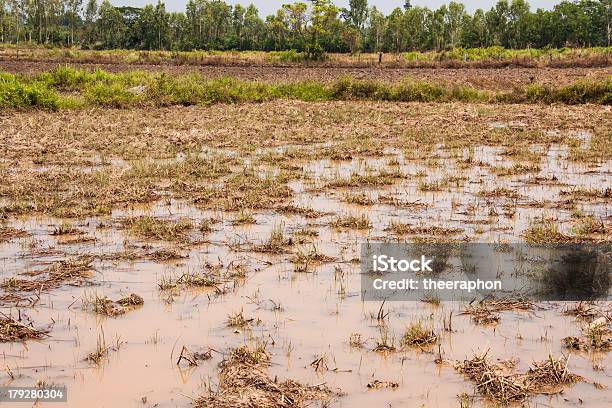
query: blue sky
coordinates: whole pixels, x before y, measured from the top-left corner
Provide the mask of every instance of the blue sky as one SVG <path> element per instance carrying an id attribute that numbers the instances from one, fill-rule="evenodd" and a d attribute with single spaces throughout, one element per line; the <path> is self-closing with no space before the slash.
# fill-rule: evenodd
<path id="1" fill-rule="evenodd" d="M 253 0 L 249 1 L 233 0 L 224 0 L 228 3 L 234 4 L 239 3 L 246 6 L 251 2 L 257 6 L 262 17 L 275 12 L 282 4 L 294 2 L 296 0 Z M 369 5 L 377 7 L 386 14 L 390 12 L 393 8 L 403 5 L 404 0 L 369 0 Z M 467 10 L 471 12 L 477 8 L 489 9 L 498 0 L 464 0 Z M 528 0 L 533 10 L 540 8 L 549 9 L 562 0 Z M 148 3 L 156 3 L 158 0 L 110 0 L 112 4 L 119 5 L 142 6 Z M 183 11 L 187 0 L 164 0 L 167 10 L 172 11 Z M 436 8 L 449 1 L 441 0 L 412 0 L 413 5 L 427 6 L 431 8 Z M 342 7 L 348 5 L 348 0 L 334 0 L 335 4 Z M 305 0 L 299 0 L 306 2 Z"/>

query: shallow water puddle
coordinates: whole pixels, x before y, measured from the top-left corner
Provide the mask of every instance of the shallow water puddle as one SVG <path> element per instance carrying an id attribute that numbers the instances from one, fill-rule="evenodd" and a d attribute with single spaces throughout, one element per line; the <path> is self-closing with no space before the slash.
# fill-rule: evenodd
<path id="1" fill-rule="evenodd" d="M 11 219 L 8 225 L 28 234 L 0 243 L 1 279 L 5 279 L 44 269 L 61 260 L 91 257 L 91 274 L 40 292 L 18 292 L 22 312 L 38 327 L 49 327 L 50 338 L 24 343 L 0 343 L 0 359 L 6 370 L 2 383 L 26 387 L 39 382 L 67 384 L 69 406 L 147 406 L 167 407 L 188 406 L 191 398 L 205 393 L 218 382 L 217 365 L 228 350 L 246 343 L 264 343 L 272 356 L 271 374 L 309 384 L 324 384 L 346 394 L 333 402 L 332 406 L 412 406 L 443 407 L 458 405 L 457 395 L 474 393 L 473 384 L 448 365 L 433 363 L 438 358 L 461 361 L 485 350 L 495 359 L 519 358 L 517 369 L 527 371 L 531 362 L 566 353 L 560 339 L 581 334 L 581 324 L 563 313 L 564 304 L 544 304 L 530 312 L 501 312 L 497 325 L 475 325 L 468 315 L 460 315 L 466 305 L 444 301 L 438 306 L 422 302 L 391 303 L 383 306 L 388 315 L 383 321 L 376 319 L 381 304 L 360 301 L 359 244 L 368 240 L 412 240 L 415 236 L 396 234 L 387 230 L 394 221 L 424 228 L 438 226 L 443 233 L 423 233 L 416 236 L 441 241 L 453 239 L 481 242 L 519 242 L 535 217 L 552 217 L 562 231 L 574 227 L 576 209 L 558 207 L 563 191 L 611 188 L 612 162 L 600 164 L 596 169 L 567 161 L 567 148 L 554 145 L 539 151 L 538 169 L 516 170 L 518 174 L 499 175 L 519 163 L 529 165 L 529 161 L 510 160 L 501 148 L 483 147 L 455 152 L 434 148 L 426 162 L 411 159 L 404 151 L 389 149 L 381 159 L 370 159 L 295 161 L 303 175 L 289 180 L 295 206 L 321 212 L 315 216 L 277 212 L 272 208 L 251 211 L 254 223 L 235 225 L 239 213 L 201 207 L 169 196 L 150 205 L 133 205 L 113 210 L 111 216 L 69 221 L 75 232 L 58 235 L 56 231 L 66 220 L 43 217 Z M 610 405 L 610 391 L 595 388 L 593 382 L 609 386 L 609 354 L 578 352 L 571 356 L 570 369 L 590 381 L 566 388 L 563 394 L 533 397 L 532 403 L 553 406 L 576 406 L 582 401 L 598 408 Z M 194 227 L 175 240 L 158 240 L 139 237 L 125 223 L 143 215 L 174 222 L 189 218 Z M 440 347 L 400 349 L 399 341 L 408 325 L 421 320 L 440 334 Z M 115 318 L 87 311 L 96 295 L 115 301 L 133 293 L 143 297 L 144 303 Z M 610 224 L 610 198 L 579 199 L 577 208 Z M 277 254 L 258 251 L 277 229 L 292 242 Z M 211 358 L 194 366 L 177 363 L 182 347 L 199 352 L 210 351 Z M 330 226 L 337 218 L 349 215 L 367 217 L 372 227 L 367 229 Z M 196 273 L 209 273 L 219 281 L 205 288 L 194 288 L 177 282 Z M 399 383 L 396 389 L 369 389 L 367 385 L 376 380 Z M 228 319 L 240 313 L 248 324 L 228 328 Z M 3 299 L 2 312 L 15 314 L 14 299 Z M 383 353 L 373 350 L 381 342 L 397 349 Z M 198 230 L 202 219 L 210 219 L 210 232 Z M 96 362 L 86 357 L 97 350 L 104 355 Z M 268 164 L 259 166 L 264 175 L 276 167 Z M 172 251 L 171 260 L 161 260 L 163 250 Z M 349 343 L 359 333 L 362 345 Z M 354 185 L 343 186 L 343 182 L 356 176 Z M 486 406 L 490 403 L 477 398 L 475 406 Z M 307 261 L 323 254 L 328 259 Z"/>

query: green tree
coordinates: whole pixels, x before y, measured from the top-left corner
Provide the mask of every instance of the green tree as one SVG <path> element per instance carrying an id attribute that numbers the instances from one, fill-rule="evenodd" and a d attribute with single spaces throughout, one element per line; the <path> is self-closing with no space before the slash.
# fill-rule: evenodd
<path id="1" fill-rule="evenodd" d="M 403 11 L 398 7 L 393 10 L 387 18 L 385 37 L 385 48 L 398 53 L 404 50 L 405 34 L 405 27 L 403 23 Z"/>
<path id="2" fill-rule="evenodd" d="M 445 14 L 445 30 L 449 45 L 454 48 L 459 45 L 463 23 L 466 14 L 464 5 L 451 0 L 448 6 L 447 12 Z"/>
<path id="3" fill-rule="evenodd" d="M 184 12 L 168 13 L 160 0 L 144 7 L 115 7 L 107 0 L 98 7 L 96 0 L 14 0 L 0 0 L 0 42 L 29 42 L 65 46 L 82 45 L 109 48 L 182 49 L 296 50 L 319 55 L 329 52 L 355 52 L 362 49 L 369 51 L 441 50 L 459 46 L 478 47 L 498 45 L 506 48 L 584 46 L 609 46 L 612 41 L 612 0 L 562 0 L 551 10 L 530 10 L 528 0 L 500 0 L 486 12 L 478 8 L 471 16 L 466 12 L 463 4 L 452 0 L 435 10 L 413 6 L 409 0 L 386 16 L 374 7 L 369 10 L 367 0 L 348 0 L 348 8 L 340 10 L 331 0 L 311 0 L 285 4 L 263 22 L 254 6 L 230 5 L 223 0 L 189 0 Z"/>
<path id="4" fill-rule="evenodd" d="M 406 31 L 406 42 L 408 49 L 412 50 L 427 49 L 427 21 L 430 10 L 426 8 L 415 6 L 407 10 L 404 14 L 404 24 Z"/>
<path id="5" fill-rule="evenodd" d="M 283 15 L 285 19 L 284 26 L 288 33 L 288 42 L 287 47 L 302 50 L 305 44 L 305 36 L 307 25 L 307 13 L 308 7 L 306 3 L 301 2 L 297 2 L 292 4 L 285 4 L 281 7 L 284 11 Z"/>
<path id="6" fill-rule="evenodd" d="M 367 0 L 349 0 L 349 9 L 344 11 L 347 22 L 360 31 L 362 30 L 368 16 L 368 7 Z"/>
<path id="7" fill-rule="evenodd" d="M 501 45 L 507 47 L 508 45 L 508 34 L 509 36 L 508 24 L 509 6 L 507 0 L 499 0 L 497 4 L 486 13 L 485 17 L 488 31 L 490 35 L 491 45 Z"/>
<path id="8" fill-rule="evenodd" d="M 158 49 L 164 49 L 164 46 L 169 27 L 168 22 L 168 16 L 166 12 L 164 3 L 159 0 L 155 8 L 154 19 L 155 25 L 155 29 L 157 36 L 157 45 Z"/>
<path id="9" fill-rule="evenodd" d="M 121 13 L 107 0 L 103 0 L 99 8 L 97 22 L 98 30 L 103 47 L 108 48 L 118 48 L 121 46 L 126 26 Z"/>
<path id="10" fill-rule="evenodd" d="M 96 0 L 88 0 L 85 10 L 84 17 L 84 21 L 85 41 L 87 44 L 91 44 L 92 38 L 95 34 L 95 23 L 97 16 L 98 8 Z"/>
<path id="11" fill-rule="evenodd" d="M 442 5 L 441 7 L 434 11 L 431 17 L 430 32 L 431 43 L 434 49 L 439 50 L 445 50 L 448 39 L 445 23 L 447 16 L 448 9 L 447 9 L 446 5 Z"/>
<path id="12" fill-rule="evenodd" d="M 530 31 L 532 27 L 532 22 L 529 4 L 524 0 L 512 0 L 509 10 L 508 17 L 508 46 L 515 48 L 524 48 L 528 45 L 530 45 L 530 37 L 531 39 Z"/>
<path id="13" fill-rule="evenodd" d="M 243 49 L 261 49 L 263 45 L 262 43 L 262 39 L 265 33 L 265 23 L 260 19 L 258 9 L 252 4 L 247 7 L 245 14 L 243 31 L 244 35 L 243 44 Z"/>
<path id="14" fill-rule="evenodd" d="M 487 31 L 485 15 L 482 9 L 477 9 L 472 16 L 467 15 L 464 17 L 461 38 L 461 44 L 465 47 L 472 48 L 485 47 L 487 44 Z"/>
<path id="15" fill-rule="evenodd" d="M 66 0 L 66 16 L 69 22 L 70 28 L 70 44 L 73 45 L 74 43 L 74 37 L 75 31 L 81 23 L 80 15 L 82 11 L 82 6 L 83 0 Z"/>
<path id="16" fill-rule="evenodd" d="M 370 51 L 379 52 L 382 48 L 384 39 L 384 35 L 386 28 L 386 20 L 384 15 L 373 5 L 369 13 L 368 47 Z"/>

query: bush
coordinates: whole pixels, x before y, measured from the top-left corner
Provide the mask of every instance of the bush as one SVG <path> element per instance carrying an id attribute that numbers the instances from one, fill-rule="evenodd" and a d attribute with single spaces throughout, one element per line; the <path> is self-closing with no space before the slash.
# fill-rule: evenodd
<path id="1" fill-rule="evenodd" d="M 568 104 L 575 104 L 592 103 L 603 104 L 610 103 L 612 92 L 612 80 L 608 80 L 606 81 L 597 82 L 591 81 L 579 81 L 573 84 L 555 89 L 550 92 L 550 98 L 554 102 L 560 102 Z"/>
<path id="2" fill-rule="evenodd" d="M 612 104 L 612 80 L 594 81 L 583 80 L 563 87 L 552 87 L 535 84 L 509 92 L 499 93 L 462 86 L 449 86 L 429 82 L 408 80 L 396 85 L 373 81 L 355 80 L 347 76 L 331 84 L 311 81 L 282 84 L 243 81 L 233 78 L 206 80 L 197 74 L 175 76 L 149 72 L 133 71 L 114 74 L 99 70 L 91 72 L 64 67 L 31 78 L 0 73 L 0 106 L 17 108 L 36 107 L 44 109 L 77 108 L 89 105 L 123 108 L 136 105 L 161 106 L 227 103 L 262 102 L 282 98 L 310 101 L 345 100 L 365 100 L 411 102 L 446 102 L 450 101 L 479 102 L 495 101 L 503 103 L 550 103 L 581 104 L 585 103 Z M 72 90 L 70 95 L 59 95 L 56 90 Z"/>
<path id="3" fill-rule="evenodd" d="M 587 103 L 602 104 L 608 104 L 612 103 L 612 80 L 600 81 L 599 82 L 583 80 L 563 87 L 556 88 L 535 84 L 528 86 L 525 92 L 524 100 L 533 103 L 541 102 L 548 103 L 581 104 Z"/>
<path id="4" fill-rule="evenodd" d="M 85 96 L 87 101 L 94 104 L 108 107 L 121 108 L 127 107 L 134 104 L 140 100 L 140 98 L 138 94 L 125 88 L 124 85 L 117 83 L 108 84 L 98 83 L 96 85 L 90 86 L 86 89 Z"/>
<path id="5" fill-rule="evenodd" d="M 156 104 L 161 106 L 182 105 L 187 106 L 197 104 L 202 98 L 204 91 L 199 81 L 199 77 L 192 75 L 184 77 L 172 78 L 162 73 L 161 75 L 150 81 L 147 87 L 147 93 L 148 99 Z"/>
<path id="6" fill-rule="evenodd" d="M 314 42 L 314 43 L 306 45 L 304 53 L 304 59 L 308 61 L 323 61 L 327 59 L 327 54 L 323 48 L 318 42 Z"/>
<path id="7" fill-rule="evenodd" d="M 57 68 L 47 73 L 44 73 L 39 76 L 38 80 L 42 81 L 55 88 L 69 90 L 75 90 L 80 89 L 87 83 L 91 81 L 90 74 L 83 70 L 76 70 L 71 68 L 58 66 Z"/>
<path id="8" fill-rule="evenodd" d="M 315 81 L 307 81 L 298 83 L 278 85 L 274 93 L 278 97 L 294 98 L 299 100 L 312 102 L 317 101 L 324 101 L 332 99 L 333 96 L 331 91 L 327 87 L 320 83 Z"/>
<path id="9" fill-rule="evenodd" d="M 417 101 L 418 102 L 427 102 L 438 101 L 447 98 L 447 91 L 443 87 L 422 81 L 418 81 L 416 82 L 403 82 L 395 91 L 395 95 L 394 99 L 398 101 L 409 102 Z"/>
<path id="10" fill-rule="evenodd" d="M 8 74 L 0 74 L 0 107 L 24 108 L 35 107 L 50 110 L 56 110 L 59 105 L 59 98 L 55 91 L 51 90 L 43 83 L 37 82 L 29 84 L 25 84 L 17 80 L 16 76 Z"/>
<path id="11" fill-rule="evenodd" d="M 374 100 L 392 100 L 392 93 L 390 87 L 384 84 L 372 81 L 355 81 L 350 77 L 344 77 L 335 83 L 332 88 L 332 95 L 334 99 L 343 100 L 365 99 Z"/>
<path id="12" fill-rule="evenodd" d="M 278 61 L 279 60 L 283 62 L 292 62 L 297 63 L 302 62 L 306 59 L 304 53 L 301 53 L 294 49 L 291 50 L 283 51 L 282 51 L 277 54 Z"/>

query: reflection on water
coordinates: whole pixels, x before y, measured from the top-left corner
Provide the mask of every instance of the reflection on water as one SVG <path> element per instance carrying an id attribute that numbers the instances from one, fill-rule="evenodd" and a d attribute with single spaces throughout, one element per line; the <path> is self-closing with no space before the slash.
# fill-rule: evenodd
<path id="1" fill-rule="evenodd" d="M 272 375 L 342 389 L 346 394 L 334 406 L 407 406 L 445 407 L 458 405 L 456 395 L 474 392 L 471 384 L 451 368 L 433 364 L 437 350 L 399 350 L 399 340 L 407 326 L 420 319 L 441 333 L 440 351 L 445 359 L 463 360 L 479 350 L 489 349 L 489 355 L 502 359 L 519 357 L 519 370 L 525 371 L 531 361 L 565 352 L 559 339 L 580 334 L 580 324 L 562 314 L 563 304 L 545 304 L 535 312 L 502 312 L 500 324 L 489 326 L 474 325 L 467 316 L 458 315 L 464 304 L 444 301 L 438 306 L 421 302 L 398 302 L 383 306 L 387 315 L 383 325 L 375 319 L 382 305 L 360 301 L 359 245 L 366 241 L 414 239 L 391 234 L 386 228 L 393 222 L 428 227 L 456 228 L 462 232 L 436 238 L 468 239 L 479 242 L 517 242 L 533 218 L 551 215 L 551 205 L 560 201 L 560 192 L 569 186 L 598 187 L 610 184 L 611 162 L 600 165 L 594 173 L 580 164 L 568 162 L 566 147 L 550 146 L 538 172 L 498 177 L 494 169 L 513 166 L 498 147 L 480 147 L 450 155 L 448 150 L 439 150 L 433 164 L 405 157 L 405 152 L 392 150 L 380 159 L 318 160 L 303 162 L 304 177 L 289 183 L 296 196 L 293 203 L 329 214 L 313 219 L 266 210 L 254 212 L 255 225 L 231 226 L 235 214 L 202 210 L 178 200 L 167 199 L 150 206 L 134 206 L 114 210 L 111 217 L 76 221 L 75 226 L 94 241 L 60 244 L 61 239 L 50 234 L 63 220 L 40 217 L 11 220 L 10 226 L 28 231 L 29 235 L 0 244 L 2 279 L 42 268 L 67 256 L 94 255 L 95 273 L 89 286 L 66 286 L 42 294 L 33 307 L 22 309 L 36 324 L 53 326 L 49 340 L 0 344 L 1 363 L 8 370 L 0 375 L 3 385 L 28 386 L 41 382 L 67 384 L 70 407 L 97 406 L 189 406 L 189 396 L 205 393 L 208 386 L 217 382 L 217 366 L 227 349 L 260 339 L 273 355 Z M 192 231 L 190 239 L 198 245 L 140 241 L 121 228 L 120 218 L 145 214 L 174 219 L 188 217 L 196 221 L 210 217 L 221 220 L 208 235 Z M 226 287 L 228 293 L 219 296 L 214 289 L 159 291 L 159 281 L 203 270 L 206 264 L 227 268 L 231 263 L 243 265 L 247 276 Z M 274 255 L 250 252 L 251 246 L 265 242 L 273 229 L 280 227 L 287 236 L 307 228 L 319 235 L 295 245 L 305 252 L 315 249 L 335 261 L 311 264 L 305 274 L 291 262 L 292 254 Z M 609 406 L 611 393 L 581 382 L 558 396 L 537 396 L 532 403 L 550 406 L 577 406 L 581 400 L 593 407 Z M 144 306 L 113 319 L 84 311 L 82 299 L 91 292 L 115 300 L 135 292 L 144 298 Z M 394 156 L 398 162 L 392 164 L 407 177 L 388 185 L 351 188 L 326 188 L 329 180 L 367 174 L 390 168 L 389 161 Z M 597 353 L 579 353 L 571 359 L 571 369 L 589 380 L 609 385 L 610 356 Z M 362 231 L 329 228 L 328 223 L 340 214 L 366 215 L 374 228 Z M 175 364 L 183 345 L 194 351 L 213 349 L 212 358 L 193 367 Z M 140 255 L 169 246 L 189 257 L 167 262 L 156 262 Z M 597 217 L 608 217 L 610 200 L 591 200 L 580 204 L 581 210 Z M 108 357 L 98 365 L 84 360 L 96 348 L 102 334 L 108 347 Z M 227 328 L 227 315 L 241 311 L 253 323 L 241 329 Z M 368 206 L 344 203 L 345 192 L 363 192 L 376 203 Z M 552 212 L 561 228 L 571 228 L 572 211 L 555 208 Z M 372 351 L 383 334 L 399 351 L 383 354 Z M 366 384 L 375 379 L 400 383 L 397 389 L 368 390 Z M 519 198 L 482 194 L 500 187 L 516 191 Z M 316 371 L 309 364 L 324 355 L 330 370 Z M 363 347 L 351 347 L 348 339 L 357 332 L 366 340 Z M 568 270 L 561 270 L 553 283 L 567 282 Z M 437 192 L 423 187 L 434 182 L 444 186 Z M 385 195 L 397 199 L 397 204 L 380 203 Z M 461 166 L 468 156 L 479 165 Z M 450 318 L 453 331 L 443 330 Z M 113 162 L 117 167 L 130 166 L 124 162 Z M 555 183 L 533 182 L 537 179 L 551 180 Z"/>

